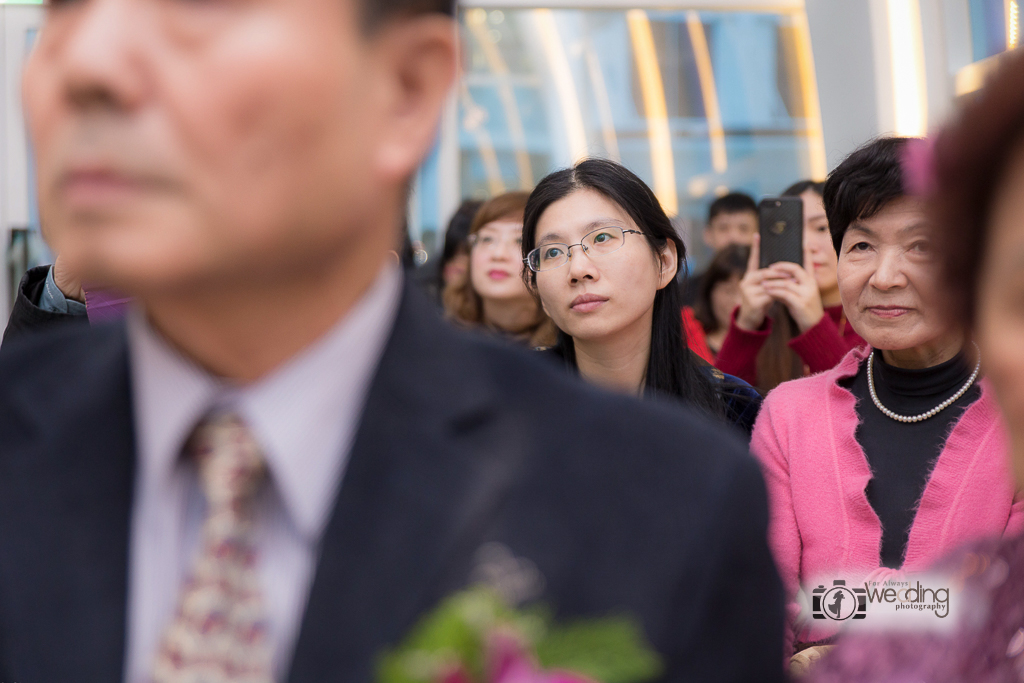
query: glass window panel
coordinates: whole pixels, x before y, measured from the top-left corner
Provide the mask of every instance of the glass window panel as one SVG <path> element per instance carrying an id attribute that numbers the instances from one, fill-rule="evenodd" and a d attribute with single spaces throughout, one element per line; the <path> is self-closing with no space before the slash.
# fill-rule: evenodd
<path id="1" fill-rule="evenodd" d="M 1007 49 L 1007 14 L 1011 6 L 1019 3 L 1006 0 L 969 0 L 973 57 L 977 61 L 1001 53 Z"/>
<path id="2" fill-rule="evenodd" d="M 580 9 L 468 9 L 459 13 L 465 49 L 464 73 L 458 96 L 459 189 L 462 197 L 485 198 L 506 190 L 529 189 L 546 174 L 587 154 L 618 159 L 650 184 L 678 224 L 698 265 L 707 258 L 700 236 L 709 203 L 726 190 L 743 190 L 755 196 L 777 193 L 796 180 L 823 173 L 824 158 L 812 65 L 800 61 L 810 54 L 805 16 L 791 13 Z M 422 194 L 422 225 L 443 225 L 447 216 L 428 217 L 435 195 Z"/>

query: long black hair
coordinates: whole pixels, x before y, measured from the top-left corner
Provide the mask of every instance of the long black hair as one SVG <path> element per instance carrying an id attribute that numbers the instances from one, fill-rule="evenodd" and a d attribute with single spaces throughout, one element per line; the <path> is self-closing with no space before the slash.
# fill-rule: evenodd
<path id="1" fill-rule="evenodd" d="M 471 225 L 477 212 L 484 202 L 480 200 L 469 199 L 462 202 L 449 221 L 445 234 L 442 253 L 438 261 L 434 286 L 439 301 L 446 285 L 444 274 L 445 266 L 455 257 L 461 253 L 467 253 L 469 249 L 468 240 Z"/>
<path id="2" fill-rule="evenodd" d="M 586 189 L 596 191 L 623 209 L 642 232 L 653 252 L 659 255 L 670 240 L 675 244 L 679 272 L 685 274 L 685 247 L 653 192 L 640 178 L 620 164 L 605 159 L 586 159 L 569 168 L 557 171 L 545 177 L 532 192 L 526 205 L 522 238 L 523 258 L 535 247 L 537 225 L 541 216 L 551 204 L 579 190 Z M 670 284 L 656 292 L 654 302 L 650 353 L 645 379 L 645 393 L 649 395 L 667 395 L 676 397 L 710 414 L 724 415 L 724 406 L 707 365 L 689 350 L 681 318 L 682 305 L 678 288 Z M 559 329 L 556 351 L 573 369 L 577 367 L 573 338 Z M 524 269 L 524 277 L 532 290 L 536 292 L 536 276 L 530 269 Z"/>

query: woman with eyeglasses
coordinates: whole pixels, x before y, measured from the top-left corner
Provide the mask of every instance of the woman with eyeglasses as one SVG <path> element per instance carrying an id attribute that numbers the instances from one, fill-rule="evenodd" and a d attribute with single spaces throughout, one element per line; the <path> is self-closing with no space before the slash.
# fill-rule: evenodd
<path id="1" fill-rule="evenodd" d="M 523 246 L 527 282 L 534 290 L 559 331 L 553 352 L 588 381 L 615 390 L 642 396 L 670 395 L 712 415 L 721 416 L 749 432 L 761 398 L 749 385 L 716 370 L 689 351 L 680 317 L 681 304 L 675 278 L 685 259 L 685 248 L 653 192 L 640 178 L 619 164 L 607 160 L 589 159 L 545 177 L 529 197 L 524 217 Z"/>
<path id="2" fill-rule="evenodd" d="M 534 348 L 554 344 L 555 328 L 523 281 L 523 264 L 520 256 L 523 214 L 529 192 L 510 192 L 492 198 L 480 206 L 472 220 L 468 238 L 469 250 L 468 269 L 465 275 L 447 283 L 442 298 L 447 317 L 460 325 L 481 329 Z"/>

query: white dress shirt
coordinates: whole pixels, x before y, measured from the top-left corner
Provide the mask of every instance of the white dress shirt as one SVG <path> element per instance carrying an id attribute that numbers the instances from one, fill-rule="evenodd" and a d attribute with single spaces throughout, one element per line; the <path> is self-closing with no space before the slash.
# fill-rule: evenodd
<path id="1" fill-rule="evenodd" d="M 286 677 L 316 564 L 318 541 L 328 521 L 361 415 L 368 388 L 397 314 L 402 278 L 399 268 L 389 264 L 349 314 L 317 342 L 264 379 L 239 388 L 215 378 L 176 352 L 147 324 L 142 313 L 133 310 L 128 320 L 137 449 L 135 496 L 131 523 L 126 674 L 127 683 L 146 683 L 165 628 L 175 611 L 180 588 L 199 549 L 205 504 L 195 467 L 180 457 L 184 443 L 200 419 L 213 408 L 234 410 L 244 421 L 263 450 L 270 477 L 256 505 L 259 573 L 266 607 L 275 678 L 282 681 Z"/>

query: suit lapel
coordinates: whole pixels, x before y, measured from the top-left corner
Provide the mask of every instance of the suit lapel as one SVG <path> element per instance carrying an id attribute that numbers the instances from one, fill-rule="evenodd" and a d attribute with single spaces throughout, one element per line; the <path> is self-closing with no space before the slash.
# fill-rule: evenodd
<path id="1" fill-rule="evenodd" d="M 34 361 L 47 367 L 30 367 L 32 382 L 24 382 L 9 414 L 0 419 L 3 433 L 13 436 L 0 459 L 0 614 L 3 626 L 4 660 L 12 667 L 7 680 L 122 680 L 125 648 L 129 526 L 134 463 L 134 443 L 126 337 L 122 325 L 75 337 L 53 337 L 54 345 L 41 344 Z"/>
<path id="2" fill-rule="evenodd" d="M 519 462 L 480 442 L 482 426 L 495 422 L 494 398 L 476 358 L 462 339 L 435 320 L 430 305 L 407 287 L 395 326 L 371 389 L 333 514 L 323 538 L 320 558 L 292 663 L 290 680 L 294 683 L 334 680 L 371 680 L 374 655 L 384 646 L 398 642 L 421 612 L 437 600 L 437 578 L 450 558 L 467 556 L 479 526 L 500 499 Z M 451 368 L 460 368 L 464 371 L 452 376 Z"/>

